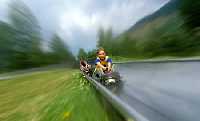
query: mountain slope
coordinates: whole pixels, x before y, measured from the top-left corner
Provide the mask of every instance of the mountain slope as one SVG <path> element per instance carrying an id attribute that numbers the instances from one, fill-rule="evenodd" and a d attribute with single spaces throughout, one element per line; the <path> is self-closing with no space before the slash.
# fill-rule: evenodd
<path id="1" fill-rule="evenodd" d="M 180 1 L 178 0 L 172 0 L 158 10 L 152 14 L 145 17 L 140 20 L 129 29 L 128 31 L 133 31 L 146 23 L 154 20 L 159 17 L 164 16 L 166 16 L 172 14 L 176 11 L 177 11 L 177 10 L 180 6 Z"/>
<path id="2" fill-rule="evenodd" d="M 171 0 L 157 11 L 152 14 L 145 17 L 139 21 L 129 29 L 119 36 L 119 38 L 120 38 L 125 35 L 134 40 L 140 41 L 141 40 L 145 40 L 154 39 L 158 34 L 161 35 L 165 34 L 166 33 L 173 32 L 183 24 L 183 20 L 179 14 L 180 0 Z"/>

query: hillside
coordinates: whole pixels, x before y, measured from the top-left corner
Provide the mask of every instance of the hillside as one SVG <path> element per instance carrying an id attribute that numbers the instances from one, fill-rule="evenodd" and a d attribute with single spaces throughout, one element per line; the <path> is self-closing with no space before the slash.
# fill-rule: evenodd
<path id="1" fill-rule="evenodd" d="M 135 40 L 149 40 L 150 38 L 154 38 L 154 36 L 161 35 L 163 35 L 167 33 L 171 33 L 175 31 L 184 23 L 179 13 L 179 8 L 180 4 L 179 0 L 172 0 L 166 4 L 157 11 L 152 14 L 147 16 L 143 18 L 131 27 L 125 32 L 121 35 L 127 35 L 131 38 Z"/>
<path id="2" fill-rule="evenodd" d="M 162 16 L 166 16 L 172 14 L 176 11 L 177 11 L 180 6 L 180 1 L 178 0 L 172 0 L 170 1 L 165 5 L 158 10 L 152 14 L 149 15 L 145 17 L 140 20 L 129 29 L 128 31 L 133 31 L 137 29 L 146 23 L 150 22 Z"/>
<path id="3" fill-rule="evenodd" d="M 108 53 L 114 57 L 131 58 L 137 59 L 140 58 L 167 57 L 178 57 L 199 56 L 200 52 L 199 30 L 199 18 L 198 20 L 200 2 L 196 0 L 189 1 L 187 0 L 171 0 L 166 4 L 154 13 L 143 18 L 134 25 L 129 29 L 118 36 L 113 38 L 110 36 L 109 31 L 102 33 L 103 37 L 100 38 L 98 42 L 99 47 L 104 47 L 108 52 Z"/>

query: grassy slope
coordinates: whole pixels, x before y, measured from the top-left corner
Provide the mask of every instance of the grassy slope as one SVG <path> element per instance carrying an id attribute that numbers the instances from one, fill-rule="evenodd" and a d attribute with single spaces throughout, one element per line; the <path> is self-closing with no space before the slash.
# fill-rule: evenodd
<path id="1" fill-rule="evenodd" d="M 17 77 L 7 80 L 0 80 L 0 120 L 3 121 L 104 121 L 121 120 L 117 113 L 110 108 L 95 90 L 89 84 L 85 84 L 86 80 L 80 77 L 80 73 L 76 70 L 60 69 L 54 70 L 37 72 L 33 72 L 29 74 Z"/>
<path id="2" fill-rule="evenodd" d="M 180 16 L 178 12 L 174 12 L 166 16 L 162 16 L 158 17 L 151 21 L 145 23 L 133 31 L 128 31 L 127 35 L 128 34 L 130 38 L 138 40 L 138 43 L 140 47 L 144 46 L 139 44 L 141 44 L 145 41 L 154 40 L 152 39 L 157 39 L 168 34 L 173 33 L 177 31 L 181 31 L 181 26 L 184 22 Z M 127 61 L 143 60 L 150 59 L 171 59 L 193 58 L 198 59 L 200 58 L 199 53 L 197 53 L 190 56 L 157 56 L 152 58 L 146 57 L 144 56 L 146 55 L 140 55 L 137 57 L 126 57 L 114 56 L 112 57 L 114 61 L 114 62 Z M 157 31 L 161 33 L 158 37 L 158 38 L 155 37 L 153 33 L 153 32 Z"/>
<path id="3" fill-rule="evenodd" d="M 183 32 L 186 29 L 182 26 L 184 23 L 184 21 L 182 17 L 179 12 L 178 6 L 180 5 L 179 1 L 175 0 L 168 3 L 163 7 L 159 10 L 151 15 L 146 17 L 137 23 L 141 23 L 139 24 L 137 24 L 132 27 L 127 31 L 122 34 L 119 38 L 124 36 L 125 35 L 132 39 L 137 41 L 137 43 L 136 48 L 137 46 L 139 51 L 143 50 L 144 44 L 149 41 L 156 40 L 164 41 L 166 36 L 175 34 Z M 145 55 L 139 54 L 135 56 L 137 57 L 113 57 L 115 61 L 120 61 L 139 60 L 148 59 L 150 58 Z M 161 57 L 155 57 L 158 58 L 162 58 L 160 59 L 167 58 L 181 58 L 176 56 L 178 55 L 171 53 L 169 57 L 169 55 L 164 55 Z M 199 53 L 192 53 L 191 56 L 199 56 Z M 186 56 L 190 56 L 188 55 L 186 54 Z"/>
<path id="4" fill-rule="evenodd" d="M 151 39 L 158 39 L 153 37 L 152 36 L 152 35 L 155 30 L 161 32 L 162 36 L 165 34 L 172 32 L 177 31 L 181 25 L 182 23 L 183 25 L 183 21 L 177 12 L 175 12 L 171 14 L 166 16 L 162 16 L 158 17 L 153 20 L 149 22 L 145 23 L 139 27 L 139 28 L 132 32 L 127 33 L 132 37 L 130 38 L 134 38 L 140 41 L 145 41 Z"/>

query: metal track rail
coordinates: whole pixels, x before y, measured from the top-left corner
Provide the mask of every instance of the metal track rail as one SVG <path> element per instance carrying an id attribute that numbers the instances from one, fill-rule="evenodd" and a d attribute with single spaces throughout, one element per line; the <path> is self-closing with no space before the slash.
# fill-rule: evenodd
<path id="1" fill-rule="evenodd" d="M 90 82 L 91 83 L 92 83 L 101 94 L 108 99 L 113 106 L 129 121 L 148 121 L 148 120 L 135 110 L 129 106 L 129 105 L 124 102 L 114 94 L 107 88 L 105 87 L 101 84 L 92 78 L 86 75 L 86 77 Z"/>

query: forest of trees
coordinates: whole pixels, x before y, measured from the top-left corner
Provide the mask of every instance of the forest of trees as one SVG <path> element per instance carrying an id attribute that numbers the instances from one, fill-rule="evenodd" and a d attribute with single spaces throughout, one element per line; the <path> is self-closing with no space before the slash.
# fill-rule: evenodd
<path id="1" fill-rule="evenodd" d="M 41 35 L 41 29 L 39 24 L 36 18 L 25 4 L 19 1 L 14 1 L 10 4 L 9 9 L 8 17 L 9 21 L 8 23 L 1 21 L 0 22 L 0 71 L 7 71 L 17 69 L 21 69 L 34 67 L 45 66 L 43 65 L 62 63 L 73 63 L 75 60 L 75 58 L 70 51 L 67 46 L 65 42 L 57 35 L 59 34 L 55 34 L 50 41 L 48 46 L 49 50 L 44 50 L 42 45 L 45 43 Z"/>
<path id="2" fill-rule="evenodd" d="M 102 47 L 106 50 L 109 55 L 114 57 L 137 58 L 148 58 L 164 56 L 173 56 L 177 57 L 194 56 L 199 56 L 200 54 L 200 1 L 196 0 L 177 0 L 171 1 L 175 3 L 180 5 L 173 5 L 177 7 L 176 11 L 170 13 L 170 15 L 160 15 L 162 19 L 161 19 L 160 23 L 156 23 L 157 25 L 161 24 L 163 26 L 154 27 L 155 25 L 148 31 L 148 33 L 142 33 L 143 39 L 138 38 L 137 35 L 134 35 L 134 31 L 127 31 L 116 37 L 113 36 L 112 27 L 106 30 L 102 28 L 99 29 L 98 38 L 97 48 Z M 169 19 L 166 19 L 168 21 L 163 21 L 169 16 L 173 16 Z M 84 52 L 84 57 L 87 57 L 85 52 L 82 50 L 79 52 Z M 153 22 L 155 20 L 150 20 L 147 24 Z M 147 28 L 144 24 L 144 30 Z M 157 17 L 155 21 L 158 21 Z M 92 52 L 95 53 L 95 51 Z"/>
<path id="3" fill-rule="evenodd" d="M 148 34 L 142 32 L 143 39 L 138 38 L 132 31 L 127 31 L 115 37 L 111 28 L 107 29 L 101 28 L 99 29 L 98 34 L 97 48 L 102 47 L 107 51 L 108 55 L 114 57 L 137 58 L 149 58 L 163 56 L 191 56 L 200 55 L 200 10 L 200 1 L 196 0 L 179 0 L 180 5 L 177 9 L 172 15 L 162 16 L 163 21 L 165 17 L 173 16 L 165 22 L 160 21 L 162 24 L 162 26 L 154 27 L 150 29 Z M 46 40 L 44 40 L 41 34 L 41 29 L 39 24 L 36 18 L 30 10 L 24 3 L 18 1 L 14 1 L 9 5 L 8 18 L 8 22 L 0 21 L 0 71 L 6 71 L 18 69 L 23 69 L 27 68 L 38 67 L 51 64 L 66 63 L 72 65 L 76 63 L 76 59 L 70 51 L 69 48 L 62 38 L 56 33 L 52 36 L 51 40 L 48 40 L 48 45 Z M 96 49 L 86 52 L 82 47 L 78 52 L 77 59 L 95 60 L 94 59 L 96 56 Z M 48 49 L 44 49 L 44 42 Z M 156 25 L 160 25 L 157 22 Z M 152 19 L 151 22 L 155 20 Z"/>

